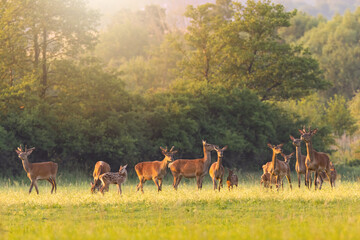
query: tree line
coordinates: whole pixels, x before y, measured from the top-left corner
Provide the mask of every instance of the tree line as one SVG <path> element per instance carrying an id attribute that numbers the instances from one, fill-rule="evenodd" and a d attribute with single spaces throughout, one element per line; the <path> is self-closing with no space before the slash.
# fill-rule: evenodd
<path id="1" fill-rule="evenodd" d="M 246 169 L 257 169 L 271 157 L 265 143 L 285 143 L 285 151 L 293 151 L 288 134 L 297 135 L 297 129 L 305 124 L 318 125 L 319 133 L 313 144 L 318 150 L 329 151 L 335 137 L 346 132 L 352 135 L 356 130 L 356 101 L 348 109 L 344 104 L 357 93 L 356 74 L 335 75 L 335 80 L 347 76 L 350 88 L 339 85 L 330 76 L 324 55 L 315 51 L 311 35 L 322 33 L 315 28 L 336 24 L 320 18 L 314 18 L 296 11 L 286 11 L 283 5 L 266 1 L 248 0 L 245 5 L 227 0 L 219 0 L 214 4 L 207 3 L 197 7 L 189 6 L 185 14 L 189 22 L 186 30 L 170 26 L 166 20 L 166 10 L 154 4 L 138 11 L 123 10 L 114 16 L 113 21 L 106 29 L 98 31 L 99 14 L 86 6 L 85 1 L 57 0 L 15 1 L 8 0 L 0 3 L 0 142 L 0 171 L 2 175 L 16 175 L 23 171 L 14 150 L 21 144 L 36 148 L 30 161 L 54 160 L 62 168 L 68 169 L 79 168 L 89 170 L 97 160 L 103 160 L 116 167 L 125 162 L 132 166 L 141 161 L 151 161 L 161 158 L 160 146 L 174 146 L 179 152 L 177 157 L 194 157 L 202 154 L 201 140 L 218 145 L 229 145 L 224 161 L 225 166 Z M 357 12 L 348 14 L 350 23 L 344 20 L 351 30 L 356 21 Z M 301 28 L 304 34 L 300 36 L 292 36 Z M 355 32 L 348 37 L 357 38 Z M 317 49 L 324 47 L 324 43 L 318 45 Z"/>

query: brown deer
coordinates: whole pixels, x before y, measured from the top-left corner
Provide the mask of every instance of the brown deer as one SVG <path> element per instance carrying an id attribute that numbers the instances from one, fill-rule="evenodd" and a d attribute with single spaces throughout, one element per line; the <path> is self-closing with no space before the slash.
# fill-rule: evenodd
<path id="1" fill-rule="evenodd" d="M 122 193 L 121 184 L 125 182 L 127 178 L 127 171 L 126 169 L 127 165 L 123 166 L 120 166 L 119 171 L 117 172 L 110 172 L 104 173 L 99 176 L 99 178 L 102 184 L 100 191 L 103 195 L 105 189 L 108 189 L 110 184 L 116 184 L 118 189 L 118 193 L 121 195 Z"/>
<path id="2" fill-rule="evenodd" d="M 264 187 L 265 188 L 269 188 L 270 186 L 270 173 L 268 172 L 264 173 L 263 174 L 261 177 L 260 185 L 261 187 L 263 183 Z M 272 183 L 272 184 L 276 184 L 276 179 L 274 178 L 271 179 Z M 282 185 L 283 187 L 283 182 Z"/>
<path id="3" fill-rule="evenodd" d="M 286 163 L 277 159 L 275 155 L 282 153 L 282 149 L 283 144 L 280 144 L 276 146 L 274 144 L 274 146 L 269 143 L 268 144 L 269 148 L 271 148 L 273 152 L 272 160 L 270 170 L 270 187 L 271 189 L 272 179 L 274 176 L 276 179 L 276 186 L 279 191 L 279 185 L 283 178 L 286 176 L 288 180 L 290 187 L 291 190 L 292 188 L 290 173 L 290 169 L 288 163 Z"/>
<path id="4" fill-rule="evenodd" d="M 319 175 L 320 172 L 325 171 L 326 174 L 330 180 L 330 184 L 332 188 L 333 187 L 331 175 L 330 164 L 330 160 L 327 154 L 322 152 L 316 152 L 313 148 L 312 143 L 312 139 L 313 135 L 317 133 L 318 129 L 311 130 L 310 126 L 307 132 L 304 126 L 303 130 L 298 129 L 301 134 L 301 140 L 305 141 L 307 149 L 307 154 L 305 163 L 306 167 L 306 178 L 308 182 L 308 188 L 310 188 L 310 184 L 311 178 L 310 174 L 312 170 L 313 172 L 314 170 L 315 174 L 314 180 L 315 190 L 317 189 L 317 179 Z"/>
<path id="5" fill-rule="evenodd" d="M 293 144 L 296 148 L 296 160 L 295 169 L 297 173 L 298 181 L 298 185 L 300 189 L 301 175 L 306 175 L 306 168 L 305 164 L 306 156 L 301 154 L 301 139 L 296 139 L 292 136 L 290 134 L 290 139 L 291 139 Z M 307 181 L 305 177 L 305 186 L 307 186 Z"/>
<path id="6" fill-rule="evenodd" d="M 202 189 L 202 181 L 208 170 L 211 162 L 211 151 L 215 150 L 216 145 L 206 143 L 206 141 L 202 141 L 203 147 L 204 157 L 196 159 L 178 159 L 168 165 L 173 175 L 174 179 L 173 186 L 176 191 L 183 176 L 186 178 L 196 178 L 197 185 L 198 189 Z"/>
<path id="7" fill-rule="evenodd" d="M 220 192 L 220 188 L 223 187 L 222 181 L 223 181 L 224 172 L 225 172 L 224 168 L 222 164 L 223 158 L 223 153 L 227 148 L 227 146 L 226 146 L 221 149 L 218 147 L 215 148 L 218 157 L 217 162 L 214 162 L 211 166 L 209 170 L 209 174 L 212 179 L 214 188 L 215 191 L 217 187 L 217 181 L 219 181 L 219 185 L 218 189 Z"/>
<path id="8" fill-rule="evenodd" d="M 99 190 L 100 186 L 99 176 L 104 173 L 109 172 L 110 172 L 111 169 L 109 164 L 103 161 L 100 161 L 96 162 L 93 173 L 93 176 L 94 182 L 91 183 L 91 192 L 93 193 L 97 190 Z"/>
<path id="9" fill-rule="evenodd" d="M 333 187 L 335 187 L 335 182 L 337 177 L 337 173 L 334 166 L 330 160 L 330 166 L 331 176 L 330 175 L 331 179 L 332 177 Z M 327 173 L 321 172 L 320 171 L 319 176 L 317 179 L 318 184 L 320 184 L 319 189 L 320 191 L 322 187 L 322 185 L 324 180 L 329 180 L 326 174 Z"/>
<path id="10" fill-rule="evenodd" d="M 24 152 L 21 146 L 15 150 L 22 162 L 24 169 L 27 173 L 28 178 L 30 179 L 31 183 L 29 191 L 29 195 L 31 192 L 34 185 L 37 193 L 38 195 L 39 193 L 37 184 L 37 180 L 46 180 L 50 182 L 52 186 L 51 192 L 52 194 L 55 189 L 55 194 L 57 189 L 56 180 L 56 176 L 58 168 L 58 164 L 53 162 L 49 162 L 31 163 L 28 160 L 28 156 L 36 149 L 34 148 L 27 149 L 25 146 L 25 150 Z"/>
<path id="11" fill-rule="evenodd" d="M 135 170 L 138 176 L 140 182 L 137 186 L 137 191 L 141 188 L 142 193 L 144 192 L 143 189 L 143 184 L 148 180 L 153 180 L 156 186 L 157 186 L 158 192 L 162 190 L 162 181 L 166 174 L 166 170 L 168 163 L 168 162 L 172 162 L 174 159 L 173 155 L 177 153 L 177 150 L 173 151 L 174 145 L 168 152 L 166 147 L 166 149 L 160 147 L 161 151 L 162 149 L 162 154 L 166 157 L 161 161 L 145 162 L 141 162 L 135 165 Z"/>
<path id="12" fill-rule="evenodd" d="M 228 177 L 227 178 L 227 184 L 229 192 L 231 188 L 232 190 L 234 185 L 237 187 L 238 187 L 238 178 L 236 174 L 235 174 L 233 170 L 228 169 L 229 173 Z"/>

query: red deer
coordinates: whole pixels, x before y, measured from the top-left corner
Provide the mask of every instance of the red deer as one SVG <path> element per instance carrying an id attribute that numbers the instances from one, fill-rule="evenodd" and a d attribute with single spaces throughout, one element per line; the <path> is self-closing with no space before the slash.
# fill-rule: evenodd
<path id="1" fill-rule="evenodd" d="M 260 186 L 263 184 L 264 184 L 264 188 L 268 188 L 270 187 L 270 173 L 268 172 L 264 173 L 263 174 L 261 177 Z M 272 180 L 272 184 L 276 184 L 276 179 L 274 178 L 271 179 Z M 283 183 L 282 184 L 283 186 Z"/>
<path id="2" fill-rule="evenodd" d="M 335 182 L 337 177 L 337 173 L 334 166 L 330 160 L 330 166 L 331 176 L 333 184 L 333 187 L 335 187 Z M 327 176 L 324 172 L 320 172 L 319 175 L 319 177 L 317 179 L 318 184 L 320 184 L 319 189 L 320 191 L 322 187 L 322 185 L 324 180 L 329 180 Z"/>
<path id="3" fill-rule="evenodd" d="M 100 190 L 101 193 L 104 194 L 104 189 L 108 189 L 110 184 L 116 184 L 118 189 L 118 193 L 121 195 L 122 193 L 121 184 L 125 182 L 127 178 L 127 171 L 126 169 L 127 165 L 123 166 L 120 166 L 120 167 L 118 172 L 108 172 L 100 175 L 99 178 L 102 184 L 102 186 Z"/>
<path id="4" fill-rule="evenodd" d="M 315 172 L 314 182 L 315 188 L 316 191 L 317 187 L 317 179 L 319 175 L 320 172 L 325 171 L 326 174 L 330 182 L 331 187 L 333 187 L 333 184 L 331 176 L 330 164 L 330 160 L 327 154 L 322 152 L 317 152 L 313 149 L 312 142 L 312 138 L 315 133 L 319 130 L 317 128 L 312 131 L 310 126 L 308 131 L 306 131 L 304 126 L 303 130 L 298 129 L 301 134 L 301 140 L 305 141 L 307 149 L 307 154 L 305 163 L 306 167 L 306 178 L 308 182 L 308 188 L 310 188 L 310 183 L 311 179 L 310 172 L 313 171 Z"/>
<path id="5" fill-rule="evenodd" d="M 202 181 L 208 170 L 211 162 L 211 151 L 215 150 L 216 145 L 206 143 L 206 141 L 202 141 L 203 147 L 204 157 L 196 159 L 178 159 L 168 165 L 173 175 L 174 179 L 173 186 L 176 191 L 183 176 L 186 178 L 196 178 L 197 185 L 198 189 L 202 189 Z"/>
<path id="6" fill-rule="evenodd" d="M 218 189 L 220 192 L 220 188 L 223 187 L 222 183 L 225 170 L 222 164 L 223 157 L 223 153 L 227 148 L 227 146 L 226 146 L 221 149 L 217 147 L 216 147 L 215 151 L 216 150 L 218 158 L 217 162 L 214 162 L 211 166 L 209 170 L 209 174 L 212 179 L 214 188 L 215 191 L 217 187 L 217 181 L 219 181 L 219 185 Z"/>
<path id="7" fill-rule="evenodd" d="M 276 158 L 276 155 L 281 153 L 283 144 L 277 145 L 278 146 L 274 146 L 269 143 L 268 144 L 269 148 L 271 148 L 273 152 L 272 160 L 270 170 L 270 187 L 271 189 L 272 179 L 274 176 L 276 179 L 276 186 L 279 191 L 279 185 L 282 181 L 282 179 L 286 176 L 288 180 L 290 187 L 291 190 L 292 188 L 290 173 L 290 169 L 288 163 L 281 161 Z"/>
<path id="8" fill-rule="evenodd" d="M 142 193 L 143 191 L 143 184 L 148 180 L 153 180 L 156 186 L 157 186 L 158 192 L 162 190 L 162 181 L 166 174 L 166 170 L 168 163 L 168 162 L 172 162 L 174 159 L 173 155 L 177 153 L 177 150 L 173 151 L 174 145 L 168 152 L 166 147 L 166 149 L 160 147 L 161 151 L 162 149 L 162 154 L 166 157 L 161 161 L 145 162 L 141 162 L 135 165 L 135 170 L 138 176 L 140 182 L 137 186 L 137 191 L 141 188 Z"/>
<path id="9" fill-rule="evenodd" d="M 28 178 L 30 179 L 31 183 L 29 191 L 29 195 L 31 192 L 34 185 L 37 193 L 38 195 L 39 193 L 37 184 L 37 180 L 46 180 L 50 182 L 52 186 L 51 192 L 52 194 L 55 189 L 55 194 L 57 189 L 56 180 L 56 176 L 58 168 L 58 164 L 53 162 L 49 162 L 31 163 L 28 160 L 28 156 L 36 149 L 34 148 L 27 149 L 25 146 L 25 151 L 22 150 L 21 146 L 15 150 L 18 155 L 18 156 L 22 161 L 24 169 L 27 173 Z"/>
<path id="10" fill-rule="evenodd" d="M 291 139 L 293 144 L 296 148 L 296 160 L 295 169 L 297 173 L 298 181 L 298 185 L 300 189 L 301 175 L 306 175 L 306 168 L 305 164 L 306 156 L 301 154 L 301 139 L 296 139 L 292 136 L 290 134 L 290 139 Z M 307 182 L 305 177 L 305 186 L 307 186 Z"/>
<path id="11" fill-rule="evenodd" d="M 229 192 L 231 187 L 232 190 L 234 185 L 237 187 L 238 187 L 238 178 L 236 174 L 232 170 L 228 169 L 229 173 L 228 177 L 227 178 L 227 184 Z"/>
<path id="12" fill-rule="evenodd" d="M 91 183 L 91 192 L 93 193 L 97 190 L 99 190 L 100 186 L 99 176 L 104 173 L 109 172 L 110 172 L 111 169 L 109 164 L 103 161 L 100 161 L 96 162 L 93 173 L 93 176 L 94 182 Z M 107 188 L 106 190 L 108 190 Z"/>

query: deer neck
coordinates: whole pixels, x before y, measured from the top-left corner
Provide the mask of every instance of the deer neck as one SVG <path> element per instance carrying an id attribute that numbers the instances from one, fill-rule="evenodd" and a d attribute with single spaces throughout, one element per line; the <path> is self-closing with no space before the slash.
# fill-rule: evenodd
<path id="1" fill-rule="evenodd" d="M 206 150 L 204 146 L 203 148 L 204 156 L 202 160 L 203 160 L 204 164 L 206 169 L 208 169 L 209 165 L 210 167 L 211 159 L 211 152 Z"/>
<path id="2" fill-rule="evenodd" d="M 296 159 L 297 165 L 303 167 L 301 166 L 305 164 L 302 160 L 301 147 L 296 146 Z"/>
<path id="3" fill-rule="evenodd" d="M 161 165 L 161 169 L 163 169 L 164 170 L 165 168 L 165 171 L 168 164 L 167 158 L 165 157 L 162 162 Z"/>
<path id="4" fill-rule="evenodd" d="M 220 169 L 221 164 L 222 166 L 222 161 L 223 157 L 218 157 L 217 163 L 216 170 Z"/>
<path id="5" fill-rule="evenodd" d="M 273 150 L 272 163 L 274 171 L 276 167 L 276 154 Z"/>
<path id="6" fill-rule="evenodd" d="M 307 159 L 309 159 L 311 161 L 315 160 L 314 159 L 314 151 L 312 146 L 312 142 L 310 141 L 308 142 L 306 142 L 307 152 Z"/>
<path id="7" fill-rule="evenodd" d="M 24 170 L 28 173 L 31 171 L 32 164 L 29 162 L 27 158 L 26 159 L 22 159 L 22 162 Z"/>

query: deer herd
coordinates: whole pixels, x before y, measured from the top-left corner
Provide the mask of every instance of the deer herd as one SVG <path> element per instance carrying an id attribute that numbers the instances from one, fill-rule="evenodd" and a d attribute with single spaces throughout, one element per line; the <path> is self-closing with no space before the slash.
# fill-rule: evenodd
<path id="1" fill-rule="evenodd" d="M 198 190 L 202 189 L 203 180 L 208 171 L 212 180 L 214 189 L 219 191 L 223 186 L 223 180 L 225 173 L 225 169 L 223 165 L 223 160 L 224 152 L 228 147 L 219 148 L 219 146 L 202 141 L 203 149 L 203 157 L 195 159 L 180 159 L 174 160 L 174 156 L 177 152 L 173 146 L 169 151 L 165 148 L 160 147 L 161 151 L 164 156 L 163 161 L 157 161 L 141 162 L 135 165 L 135 171 L 139 179 L 139 183 L 135 188 L 143 193 L 143 185 L 148 180 L 152 180 L 156 185 L 158 192 L 162 190 L 162 184 L 168 167 L 173 175 L 173 188 L 177 190 L 182 177 L 189 178 L 195 178 Z M 334 166 L 326 153 L 318 152 L 313 149 L 312 138 L 316 133 L 317 129 L 312 130 L 309 126 L 308 131 L 304 128 L 299 131 L 301 135 L 299 139 L 289 136 L 296 149 L 295 155 L 296 159 L 295 169 L 298 177 L 298 185 L 300 189 L 301 175 L 305 175 L 305 185 L 310 189 L 312 184 L 311 173 L 314 173 L 314 181 L 315 189 L 321 189 L 324 180 L 329 180 L 331 187 L 335 187 L 336 171 Z M 285 176 L 288 181 L 290 189 L 292 189 L 291 179 L 290 160 L 294 152 L 287 155 L 282 152 L 283 144 L 275 145 L 268 143 L 268 147 L 272 149 L 272 160 L 262 166 L 263 170 L 263 174 L 260 180 L 260 185 L 264 185 L 265 188 L 271 188 L 274 183 L 278 191 L 281 185 L 283 189 L 283 180 Z M 24 149 L 20 146 L 15 150 L 22 162 L 24 168 L 31 183 L 29 191 L 30 194 L 34 185 L 37 193 L 39 195 L 37 180 L 46 180 L 52 184 L 51 194 L 57 190 L 56 179 L 58 164 L 53 162 L 29 163 L 28 158 L 35 148 Z M 93 183 L 91 183 L 91 192 L 100 191 L 103 195 L 105 191 L 109 191 L 109 184 L 116 184 L 120 195 L 122 192 L 121 185 L 127 180 L 127 165 L 121 166 L 118 172 L 112 172 L 109 164 L 103 161 L 98 161 L 95 165 L 93 173 Z M 229 174 L 226 181 L 229 192 L 234 186 L 238 187 L 238 178 L 233 170 L 228 169 Z M 217 151 L 217 161 L 211 164 L 211 151 Z M 307 155 L 302 155 L 301 150 L 301 143 L 303 140 L 306 145 Z M 276 157 L 279 153 L 284 158 L 284 162 Z"/>

